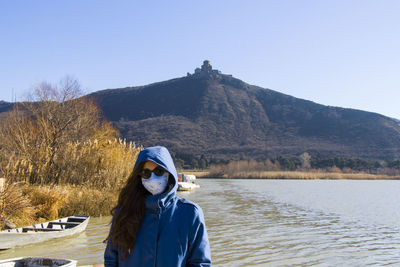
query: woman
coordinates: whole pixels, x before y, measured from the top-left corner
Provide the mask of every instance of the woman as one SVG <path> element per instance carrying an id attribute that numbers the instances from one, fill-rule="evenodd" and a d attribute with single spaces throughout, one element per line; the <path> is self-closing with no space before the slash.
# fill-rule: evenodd
<path id="1" fill-rule="evenodd" d="M 140 152 L 132 173 L 128 179 L 127 183 L 120 193 L 117 205 L 114 209 L 114 216 L 110 232 L 107 238 L 107 245 L 104 256 L 105 266 L 211 266 L 211 258 L 209 244 L 202 210 L 199 206 L 187 200 L 180 198 L 176 195 L 177 187 L 177 173 L 171 157 L 166 147 L 157 146 L 144 149 Z"/>

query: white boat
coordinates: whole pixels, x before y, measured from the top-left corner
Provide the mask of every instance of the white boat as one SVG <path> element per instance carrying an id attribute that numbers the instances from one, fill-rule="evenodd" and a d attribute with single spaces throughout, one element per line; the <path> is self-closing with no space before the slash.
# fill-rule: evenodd
<path id="1" fill-rule="evenodd" d="M 192 190 L 200 187 L 200 185 L 190 182 L 178 182 L 178 189 L 176 190 L 181 191 L 190 191 Z"/>
<path id="2" fill-rule="evenodd" d="M 86 227 L 89 221 L 90 216 L 70 216 L 64 218 L 33 225 L 25 227 L 10 229 L 0 231 L 0 249 L 8 249 L 20 246 L 46 241 L 50 239 L 59 238 L 63 237 L 70 236 L 83 231 Z"/>
<path id="3" fill-rule="evenodd" d="M 19 257 L 21 258 L 16 258 L 4 260 L 0 260 L 0 267 L 76 267 L 77 261 L 74 260 L 62 259 L 45 258 L 39 257 Z"/>
<path id="4" fill-rule="evenodd" d="M 190 191 L 196 188 L 198 188 L 201 186 L 193 182 L 196 180 L 196 176 L 194 175 L 185 174 L 181 173 L 178 173 L 178 191 Z"/>

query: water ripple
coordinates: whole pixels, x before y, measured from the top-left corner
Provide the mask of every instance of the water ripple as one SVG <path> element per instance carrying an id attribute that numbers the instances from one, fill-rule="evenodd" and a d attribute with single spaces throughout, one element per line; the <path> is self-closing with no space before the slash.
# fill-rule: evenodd
<path id="1" fill-rule="evenodd" d="M 190 195 L 190 198 L 199 203 L 205 211 L 210 239 L 214 264 L 216 266 L 347 266 L 399 264 L 400 244 L 399 227 L 391 227 L 386 224 L 368 223 L 368 219 L 355 216 L 343 216 L 343 214 L 314 208 L 313 206 L 297 205 L 297 202 L 283 201 L 274 195 L 264 194 L 262 181 L 234 181 L 230 180 L 214 184 L 211 180 L 201 186 L 211 187 L 216 190 L 205 196 Z M 249 190 L 245 187 L 250 183 L 257 183 Z M 362 191 L 360 196 L 362 200 Z"/>
<path id="2" fill-rule="evenodd" d="M 326 181 L 212 180 L 200 180 L 201 188 L 193 192 L 178 194 L 199 204 L 204 210 L 212 252 L 213 266 L 382 266 L 387 265 L 400 266 L 400 183 L 396 181 L 387 181 L 383 183 L 379 181 Z M 47 256 L 77 259 L 81 265 L 102 263 L 104 248 L 103 240 L 107 236 L 110 218 L 93 218 L 84 233 L 73 237 L 42 244 L 0 252 L 0 259 L 22 256 Z"/>

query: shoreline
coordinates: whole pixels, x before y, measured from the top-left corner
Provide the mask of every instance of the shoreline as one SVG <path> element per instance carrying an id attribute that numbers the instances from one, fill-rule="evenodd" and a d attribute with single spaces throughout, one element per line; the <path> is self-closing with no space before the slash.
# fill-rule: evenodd
<path id="1" fill-rule="evenodd" d="M 251 172 L 239 172 L 230 175 L 226 174 L 213 174 L 207 170 L 200 171 L 194 170 L 182 170 L 186 174 L 191 174 L 196 175 L 197 178 L 224 179 L 255 179 L 288 180 L 400 180 L 400 175 L 369 174 L 361 172 L 353 173 L 330 172 L 314 171 L 273 171 Z"/>

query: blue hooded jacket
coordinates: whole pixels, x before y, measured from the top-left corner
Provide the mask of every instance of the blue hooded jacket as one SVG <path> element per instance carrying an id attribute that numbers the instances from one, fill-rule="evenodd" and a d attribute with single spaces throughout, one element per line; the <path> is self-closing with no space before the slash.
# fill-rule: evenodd
<path id="1" fill-rule="evenodd" d="M 135 164 L 135 169 L 141 162 L 148 161 L 152 161 L 167 170 L 173 177 L 173 187 L 167 192 L 156 195 L 149 195 L 146 199 L 146 212 L 137 235 L 135 247 L 128 255 L 122 255 L 119 249 L 114 246 L 110 240 L 108 240 L 104 256 L 104 261 L 105 267 L 112 266 L 139 266 L 150 267 L 161 266 L 165 267 L 186 266 L 211 266 L 211 256 L 208 238 L 203 213 L 200 207 L 192 202 L 181 198 L 176 195 L 178 184 L 177 173 L 171 157 L 168 151 L 165 147 L 158 146 L 147 148 L 141 151 Z"/>

